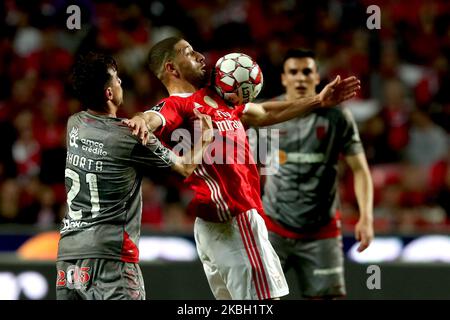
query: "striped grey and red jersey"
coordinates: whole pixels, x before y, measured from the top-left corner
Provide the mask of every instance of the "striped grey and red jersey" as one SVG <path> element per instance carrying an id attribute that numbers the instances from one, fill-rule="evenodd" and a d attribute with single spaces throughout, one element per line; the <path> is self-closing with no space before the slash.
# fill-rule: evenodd
<path id="1" fill-rule="evenodd" d="M 188 212 L 205 220 L 215 222 L 224 222 L 241 213 L 251 209 L 262 210 L 259 175 L 249 145 L 245 129 L 240 119 L 245 110 L 245 106 L 230 107 L 213 91 L 207 87 L 192 93 L 172 95 L 164 99 L 149 111 L 159 113 L 163 121 L 163 126 L 154 133 L 165 144 L 170 147 L 177 148 L 176 140 L 185 132 L 193 136 L 195 129 L 194 122 L 196 118 L 193 112 L 194 108 L 198 109 L 201 113 L 211 116 L 215 133 L 215 138 L 213 142 L 208 148 L 203 158 L 203 163 L 199 165 L 192 175 L 185 181 L 194 192 L 194 197 L 188 207 Z M 185 149 L 189 149 L 191 141 Z"/>
<path id="2" fill-rule="evenodd" d="M 62 224 L 58 253 L 58 260 L 70 260 L 90 258 L 101 258 L 119 260 L 127 262 L 137 262 L 139 257 L 138 244 L 140 232 L 142 204 L 141 189 L 142 176 L 146 171 L 173 166 L 173 153 L 162 145 L 154 136 L 145 147 L 134 137 L 128 127 L 123 125 L 120 119 L 106 116 L 97 116 L 84 111 L 73 115 L 69 118 L 67 126 L 67 153 L 65 175 L 65 183 L 67 194 L 67 212 Z"/>

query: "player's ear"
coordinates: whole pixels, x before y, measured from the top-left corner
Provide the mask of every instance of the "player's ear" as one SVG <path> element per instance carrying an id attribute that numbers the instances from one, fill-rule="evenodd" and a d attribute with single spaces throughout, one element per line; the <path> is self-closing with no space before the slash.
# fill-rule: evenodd
<path id="1" fill-rule="evenodd" d="M 284 85 L 282 86 L 286 88 L 287 86 L 287 82 L 285 73 L 283 73 L 285 72 L 281 73 L 280 78 L 281 76 L 281 84 Z"/>
<path id="2" fill-rule="evenodd" d="M 314 81 L 316 86 L 319 85 L 320 81 L 320 73 L 319 73 L 317 65 L 315 66 L 314 77 L 315 77 Z"/>
<path id="3" fill-rule="evenodd" d="M 113 98 L 113 92 L 111 87 L 107 87 L 104 92 L 105 96 L 106 99 L 108 100 L 112 100 Z"/>
<path id="4" fill-rule="evenodd" d="M 179 76 L 179 73 L 175 66 L 175 64 L 171 61 L 167 61 L 164 65 L 164 69 L 166 72 L 175 76 Z"/>
<path id="5" fill-rule="evenodd" d="M 315 75 L 315 79 L 314 81 L 316 86 L 319 85 L 320 81 L 320 76 L 319 72 L 316 72 Z"/>

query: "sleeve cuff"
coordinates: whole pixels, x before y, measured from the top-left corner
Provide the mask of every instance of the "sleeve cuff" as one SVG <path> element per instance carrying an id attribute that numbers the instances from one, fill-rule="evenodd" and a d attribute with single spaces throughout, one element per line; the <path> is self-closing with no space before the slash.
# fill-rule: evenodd
<path id="1" fill-rule="evenodd" d="M 249 103 L 246 103 L 242 112 L 242 114 L 244 114 L 248 111 L 249 105 Z"/>
<path id="2" fill-rule="evenodd" d="M 156 111 L 150 110 L 143 112 L 146 113 L 153 113 L 159 116 L 162 122 L 162 126 L 165 126 L 166 124 L 166 120 L 164 116 L 160 113 Z"/>

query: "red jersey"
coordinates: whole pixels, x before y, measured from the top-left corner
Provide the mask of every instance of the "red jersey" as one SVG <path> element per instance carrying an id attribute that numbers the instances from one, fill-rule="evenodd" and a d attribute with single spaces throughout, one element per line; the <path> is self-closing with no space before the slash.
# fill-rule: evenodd
<path id="1" fill-rule="evenodd" d="M 214 92 L 208 88 L 204 88 L 193 93 L 177 94 L 164 99 L 150 111 L 159 113 L 163 120 L 163 126 L 154 133 L 163 143 L 170 147 L 174 147 L 174 141 L 184 132 L 176 129 L 181 128 L 194 135 L 194 121 L 197 119 L 193 112 L 194 108 L 211 117 L 214 129 L 214 140 L 205 152 L 202 163 L 186 181 L 195 194 L 193 199 L 188 207 L 188 212 L 205 220 L 215 222 L 224 222 L 241 213 L 254 208 L 262 213 L 259 175 L 249 145 L 245 129 L 240 119 L 245 110 L 245 105 L 230 107 Z"/>

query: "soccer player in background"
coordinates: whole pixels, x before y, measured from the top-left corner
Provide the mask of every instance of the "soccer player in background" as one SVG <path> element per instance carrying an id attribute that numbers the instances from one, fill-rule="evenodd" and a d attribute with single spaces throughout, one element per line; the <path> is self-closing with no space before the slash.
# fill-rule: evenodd
<path id="1" fill-rule="evenodd" d="M 144 173 L 159 168 L 169 168 L 185 176 L 191 174 L 200 160 L 207 144 L 207 131 L 212 129 L 209 117 L 196 113 L 201 120 L 204 132 L 205 142 L 196 143 L 194 152 L 181 159 L 165 147 L 154 137 L 149 137 L 149 142 L 144 146 L 116 116 L 116 112 L 123 102 L 123 94 L 115 60 L 111 57 L 94 53 L 90 53 L 75 63 L 73 75 L 74 88 L 86 111 L 74 114 L 69 118 L 67 126 L 67 155 L 65 172 L 68 209 L 61 228 L 57 262 L 57 280 L 56 287 L 57 299 L 86 299 L 91 300 L 122 299 L 145 300 L 145 290 L 142 276 L 138 263 L 139 255 L 138 244 L 140 232 L 142 202 L 141 193 L 141 181 Z"/>
<path id="2" fill-rule="evenodd" d="M 321 93 L 304 99 L 286 102 L 269 102 L 262 104 L 249 103 L 245 105 L 230 106 L 215 93 L 214 89 L 207 86 L 209 78 L 203 55 L 193 49 L 186 40 L 173 37 L 161 41 L 153 46 L 149 54 L 149 67 L 165 86 L 170 95 L 149 111 L 132 118 L 127 122 L 135 134 L 140 135 L 145 128 L 156 129 L 155 134 L 166 144 L 171 145 L 171 134 L 179 127 L 191 130 L 193 115 L 193 110 L 197 109 L 203 113 L 211 116 L 215 129 L 215 140 L 210 146 L 215 154 L 206 152 L 204 161 L 186 181 L 195 192 L 194 197 L 188 207 L 188 212 L 196 216 L 194 232 L 198 253 L 211 289 L 216 299 L 274 299 L 288 294 L 288 287 L 278 258 L 267 237 L 267 229 L 260 215 L 263 209 L 261 201 L 259 176 L 251 154 L 243 123 L 250 125 L 268 125 L 287 120 L 315 107 L 334 105 L 355 95 L 355 91 L 359 89 L 359 81 L 353 77 L 341 81 L 339 77 L 325 87 Z M 218 157 L 224 159 L 223 163 L 217 163 L 211 160 Z M 241 154 L 245 159 L 244 163 L 236 163 Z M 232 146 L 230 153 L 226 150 L 228 146 Z"/>
<path id="3" fill-rule="evenodd" d="M 307 298 L 333 298 L 345 295 L 344 264 L 338 207 L 338 180 L 337 173 L 339 157 L 342 153 L 354 176 L 354 188 L 360 214 L 359 220 L 355 227 L 355 238 L 360 241 L 358 251 L 363 251 L 368 247 L 373 237 L 373 189 L 371 177 L 367 162 L 356 124 L 349 110 L 342 108 L 319 108 L 288 121 L 269 127 L 280 130 L 279 153 L 279 170 L 273 175 L 266 177 L 263 196 L 264 216 L 269 232 L 269 238 L 279 257 L 286 273 L 291 267 L 295 270 L 302 295 Z M 273 99 L 279 101 L 291 101 L 316 95 L 316 87 L 320 81 L 314 52 L 300 49 L 290 49 L 284 59 L 281 80 L 285 90 L 284 94 Z"/>

